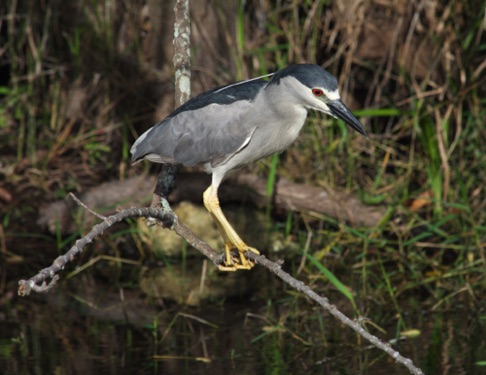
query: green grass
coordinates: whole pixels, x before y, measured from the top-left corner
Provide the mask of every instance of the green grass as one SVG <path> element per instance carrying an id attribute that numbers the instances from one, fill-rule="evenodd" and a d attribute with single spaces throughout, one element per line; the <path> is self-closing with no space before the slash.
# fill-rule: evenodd
<path id="1" fill-rule="evenodd" d="M 356 310 L 356 304 L 354 298 L 352 294 L 346 286 L 327 268 L 318 260 L 307 252 L 306 256 L 311 262 L 334 287 L 346 297 L 352 304 L 354 309 Z"/>

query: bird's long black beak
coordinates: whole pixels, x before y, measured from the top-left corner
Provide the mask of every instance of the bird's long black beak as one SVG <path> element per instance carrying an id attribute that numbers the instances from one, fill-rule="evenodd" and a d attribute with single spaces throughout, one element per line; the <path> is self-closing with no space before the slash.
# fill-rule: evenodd
<path id="1" fill-rule="evenodd" d="M 363 126 L 345 105 L 342 101 L 338 99 L 339 100 L 333 100 L 326 103 L 330 109 L 332 114 L 337 118 L 342 120 L 355 130 L 367 137 L 367 134 Z"/>

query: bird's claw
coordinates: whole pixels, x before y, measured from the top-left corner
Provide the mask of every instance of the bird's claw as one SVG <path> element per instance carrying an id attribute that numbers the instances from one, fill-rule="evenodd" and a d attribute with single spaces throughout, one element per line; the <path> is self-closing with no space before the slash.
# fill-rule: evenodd
<path id="1" fill-rule="evenodd" d="M 255 264 L 254 262 L 246 258 L 245 253 L 249 251 L 259 254 L 259 251 L 256 249 L 245 245 L 238 248 L 232 244 L 226 244 L 224 257 L 222 257 L 222 264 L 219 264 L 218 267 L 221 271 L 235 271 L 239 269 L 243 269 L 250 270 Z"/>

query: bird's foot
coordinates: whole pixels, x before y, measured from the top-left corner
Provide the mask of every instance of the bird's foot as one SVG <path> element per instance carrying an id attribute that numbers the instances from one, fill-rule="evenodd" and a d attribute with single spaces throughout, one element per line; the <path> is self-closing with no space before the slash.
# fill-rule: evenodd
<path id="1" fill-rule="evenodd" d="M 257 249 L 250 247 L 245 244 L 238 247 L 228 242 L 225 246 L 225 256 L 222 264 L 218 265 L 218 268 L 222 271 L 235 271 L 239 269 L 243 269 L 250 270 L 255 264 L 254 262 L 246 258 L 245 253 L 249 251 L 259 254 L 261 253 Z"/>

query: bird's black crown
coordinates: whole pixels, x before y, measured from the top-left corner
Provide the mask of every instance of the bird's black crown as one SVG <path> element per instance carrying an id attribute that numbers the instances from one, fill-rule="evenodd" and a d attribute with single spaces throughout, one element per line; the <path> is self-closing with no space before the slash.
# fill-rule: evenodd
<path id="1" fill-rule="evenodd" d="M 295 78 L 309 88 L 320 87 L 324 88 L 328 91 L 334 91 L 338 89 L 338 85 L 337 80 L 334 76 L 318 65 L 312 64 L 298 64 L 289 66 L 277 72 L 271 79 L 270 84 L 274 84 L 278 85 L 283 78 L 291 76 Z"/>

